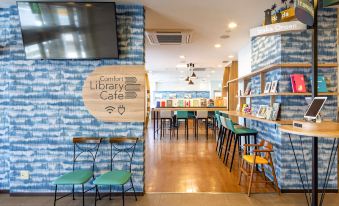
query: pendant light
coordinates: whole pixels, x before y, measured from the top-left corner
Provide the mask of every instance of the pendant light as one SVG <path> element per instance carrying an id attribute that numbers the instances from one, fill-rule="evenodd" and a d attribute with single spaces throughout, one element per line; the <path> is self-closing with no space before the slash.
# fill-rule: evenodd
<path id="1" fill-rule="evenodd" d="M 190 63 L 190 68 L 192 72 L 191 77 L 193 79 L 197 78 L 197 77 L 194 71 L 194 64 L 192 63 Z"/>
<path id="2" fill-rule="evenodd" d="M 189 77 L 186 77 L 185 81 L 188 81 L 186 82 L 190 81 L 190 78 Z"/>
<path id="3" fill-rule="evenodd" d="M 193 85 L 195 83 L 190 79 L 188 84 L 191 85 Z"/>

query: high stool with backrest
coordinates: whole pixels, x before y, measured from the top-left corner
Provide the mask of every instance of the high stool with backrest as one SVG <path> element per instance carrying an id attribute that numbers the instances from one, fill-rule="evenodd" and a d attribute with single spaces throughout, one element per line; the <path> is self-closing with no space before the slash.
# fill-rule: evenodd
<path id="1" fill-rule="evenodd" d="M 109 199 L 111 199 L 112 186 L 121 186 L 121 191 L 122 195 L 123 205 L 124 206 L 125 200 L 125 192 L 126 192 L 132 189 L 134 193 L 135 199 L 137 201 L 135 190 L 133 183 L 132 176 L 132 163 L 135 152 L 135 149 L 139 138 L 128 137 L 128 138 L 125 137 L 121 138 L 110 138 L 111 150 L 111 171 L 107 172 L 100 176 L 95 179 L 94 183 L 96 186 L 95 201 L 95 205 L 96 205 L 98 198 L 99 193 L 98 186 L 105 186 L 103 185 L 109 186 L 110 190 L 109 195 Z M 130 182 L 131 186 L 129 189 L 125 189 L 124 187 L 127 182 Z"/>
<path id="2" fill-rule="evenodd" d="M 228 144 L 227 142 L 227 147 L 225 151 L 224 160 L 224 162 L 227 166 L 228 157 L 229 155 L 232 142 L 232 139 L 234 139 L 233 150 L 232 155 L 230 169 L 230 173 L 232 170 L 232 168 L 235 155 L 236 148 L 238 147 L 239 157 L 240 155 L 241 150 L 240 143 L 241 137 L 245 137 L 247 143 L 249 141 L 249 137 L 252 136 L 254 137 L 254 142 L 256 142 L 256 137 L 258 132 L 255 130 L 243 127 L 235 127 L 231 119 L 227 118 L 226 119 L 226 123 L 227 129 L 231 131 L 231 135 L 230 136 Z"/>
<path id="3" fill-rule="evenodd" d="M 248 196 L 250 196 L 252 183 L 253 183 L 253 176 L 256 165 L 261 165 L 262 172 L 265 180 L 264 183 L 268 182 L 265 173 L 265 165 L 267 165 L 271 167 L 273 179 L 274 179 L 273 182 L 275 186 L 278 193 L 280 193 L 280 189 L 279 189 L 275 171 L 271 154 L 272 151 L 273 153 L 273 146 L 270 142 L 263 140 L 261 140 L 259 144 L 244 144 L 244 147 L 243 154 L 241 162 L 239 179 L 239 183 L 240 185 L 241 181 L 242 174 L 244 174 L 248 177 L 249 175 L 250 179 L 248 189 Z M 252 147 L 255 149 L 251 152 L 247 154 L 247 147 Z M 251 166 L 250 167 L 250 171 L 249 172 L 246 166 L 247 165 Z"/>
<path id="4" fill-rule="evenodd" d="M 196 115 L 195 118 L 195 134 L 196 138 L 198 138 L 199 122 L 199 120 L 205 120 L 206 137 L 207 141 L 208 139 L 208 117 L 209 119 L 208 115 L 208 111 L 200 111 L 198 110 Z"/>
<path id="5" fill-rule="evenodd" d="M 221 124 L 220 115 L 219 113 L 215 113 L 216 125 L 217 130 L 218 128 L 218 133 L 216 143 L 216 151 L 218 151 L 221 138 L 221 135 L 223 131 L 222 130 Z"/>
<path id="6" fill-rule="evenodd" d="M 217 143 L 217 149 L 219 158 L 221 158 L 223 147 L 224 149 L 224 145 L 226 137 L 227 137 L 227 140 L 225 146 L 225 153 L 227 150 L 228 147 L 229 149 L 229 142 L 231 142 L 231 137 L 232 131 L 227 129 L 226 121 L 226 117 L 223 115 L 218 115 L 218 118 L 220 122 L 219 124 L 221 125 L 220 130 L 222 132 L 219 132 Z M 242 128 L 244 127 L 238 124 L 233 122 L 234 127 L 237 128 Z"/>
<path id="7" fill-rule="evenodd" d="M 172 112 L 168 110 L 169 111 L 160 111 L 160 128 L 161 132 L 160 134 L 160 138 L 164 136 L 165 132 L 165 128 L 166 128 L 165 126 L 168 120 L 169 122 L 170 138 L 171 140 L 172 135 L 172 131 L 174 127 L 173 122 L 173 117 Z"/>
<path id="8" fill-rule="evenodd" d="M 177 111 L 176 118 L 177 124 L 176 122 L 177 128 L 177 140 L 178 138 L 178 131 L 180 124 L 179 124 L 181 120 L 184 120 L 185 128 L 185 135 L 188 140 L 188 120 L 189 116 L 188 115 L 188 111 Z"/>
<path id="9" fill-rule="evenodd" d="M 97 155 L 102 139 L 103 138 L 97 138 L 87 137 L 89 138 L 80 137 L 73 138 L 73 166 L 72 171 L 65 174 L 59 177 L 52 182 L 55 186 L 54 205 L 56 205 L 56 201 L 61 199 L 67 196 L 72 195 L 75 200 L 74 193 L 75 185 L 82 185 L 82 200 L 83 198 L 82 205 L 84 206 L 85 204 L 84 194 L 90 190 L 95 188 L 96 186 L 89 189 L 85 192 L 84 186 L 90 179 L 94 179 L 95 162 Z M 57 193 L 58 185 L 72 185 L 72 192 L 57 198 Z M 85 169 L 83 168 L 86 164 L 90 163 L 90 168 Z"/>

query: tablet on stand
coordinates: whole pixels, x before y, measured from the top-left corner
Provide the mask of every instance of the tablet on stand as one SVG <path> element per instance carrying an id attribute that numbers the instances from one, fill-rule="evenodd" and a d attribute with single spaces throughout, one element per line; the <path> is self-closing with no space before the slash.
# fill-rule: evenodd
<path id="1" fill-rule="evenodd" d="M 327 97 L 315 97 L 312 101 L 307 110 L 304 116 L 305 120 L 308 121 L 316 122 L 318 123 L 322 121 L 321 118 L 321 116 L 319 114 L 327 99 Z"/>

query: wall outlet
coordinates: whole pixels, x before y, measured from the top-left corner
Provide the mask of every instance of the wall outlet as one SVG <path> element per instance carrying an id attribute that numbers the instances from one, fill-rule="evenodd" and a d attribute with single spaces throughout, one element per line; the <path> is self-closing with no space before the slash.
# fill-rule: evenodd
<path id="1" fill-rule="evenodd" d="M 20 171 L 20 179 L 26 180 L 29 179 L 29 172 L 24 170 L 22 171 Z"/>

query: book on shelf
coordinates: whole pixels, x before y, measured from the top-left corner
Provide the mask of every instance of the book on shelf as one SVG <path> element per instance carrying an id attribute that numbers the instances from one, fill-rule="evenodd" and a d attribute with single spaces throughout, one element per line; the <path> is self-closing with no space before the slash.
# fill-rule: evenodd
<path id="1" fill-rule="evenodd" d="M 167 100 L 166 103 L 166 107 L 173 107 L 172 102 L 172 100 Z"/>
<path id="2" fill-rule="evenodd" d="M 279 113 L 280 109 L 280 103 L 273 103 L 272 110 L 273 110 L 272 114 L 271 119 L 272 120 L 276 121 L 278 118 Z"/>
<path id="3" fill-rule="evenodd" d="M 207 100 L 205 99 L 201 99 L 200 102 L 200 106 L 203 107 L 207 107 Z"/>
<path id="4" fill-rule="evenodd" d="M 326 80 L 324 76 L 325 75 L 318 75 L 318 92 L 328 92 L 328 90 Z M 310 78 L 311 80 L 311 84 L 313 85 L 312 77 Z"/>
<path id="5" fill-rule="evenodd" d="M 178 99 L 173 99 L 172 102 L 173 107 L 178 107 Z"/>
<path id="6" fill-rule="evenodd" d="M 304 76 L 303 74 L 291 74 L 290 76 L 291 80 L 292 90 L 294 93 L 305 93 L 306 91 Z"/>
<path id="7" fill-rule="evenodd" d="M 277 93 L 278 80 L 273 80 L 275 81 L 272 81 L 270 92 L 271 93 Z"/>
<path id="8" fill-rule="evenodd" d="M 267 120 L 272 120 L 273 108 L 271 107 L 267 107 L 265 117 Z"/>
<path id="9" fill-rule="evenodd" d="M 260 105 L 259 109 L 256 116 L 259 118 L 265 119 L 266 117 L 266 113 L 268 106 L 266 105 Z"/>
<path id="10" fill-rule="evenodd" d="M 179 100 L 178 101 L 178 106 L 180 107 L 184 107 L 184 101 L 185 100 L 181 99 Z"/>
<path id="11" fill-rule="evenodd" d="M 156 106 L 158 109 L 161 105 L 161 102 L 159 101 L 156 102 Z"/>
<path id="12" fill-rule="evenodd" d="M 251 86 L 252 84 L 253 83 L 249 82 L 246 87 L 244 94 L 245 95 L 250 95 L 251 90 Z M 240 95 L 241 97 L 241 94 Z"/>
<path id="13" fill-rule="evenodd" d="M 161 102 L 161 107 L 166 107 L 166 102 L 167 101 L 163 100 Z"/>
<path id="14" fill-rule="evenodd" d="M 199 99 L 194 99 L 193 102 L 193 107 L 199 107 L 200 105 L 200 103 Z"/>
<path id="15" fill-rule="evenodd" d="M 264 90 L 264 93 L 269 93 L 271 89 L 271 82 L 266 82 Z"/>

